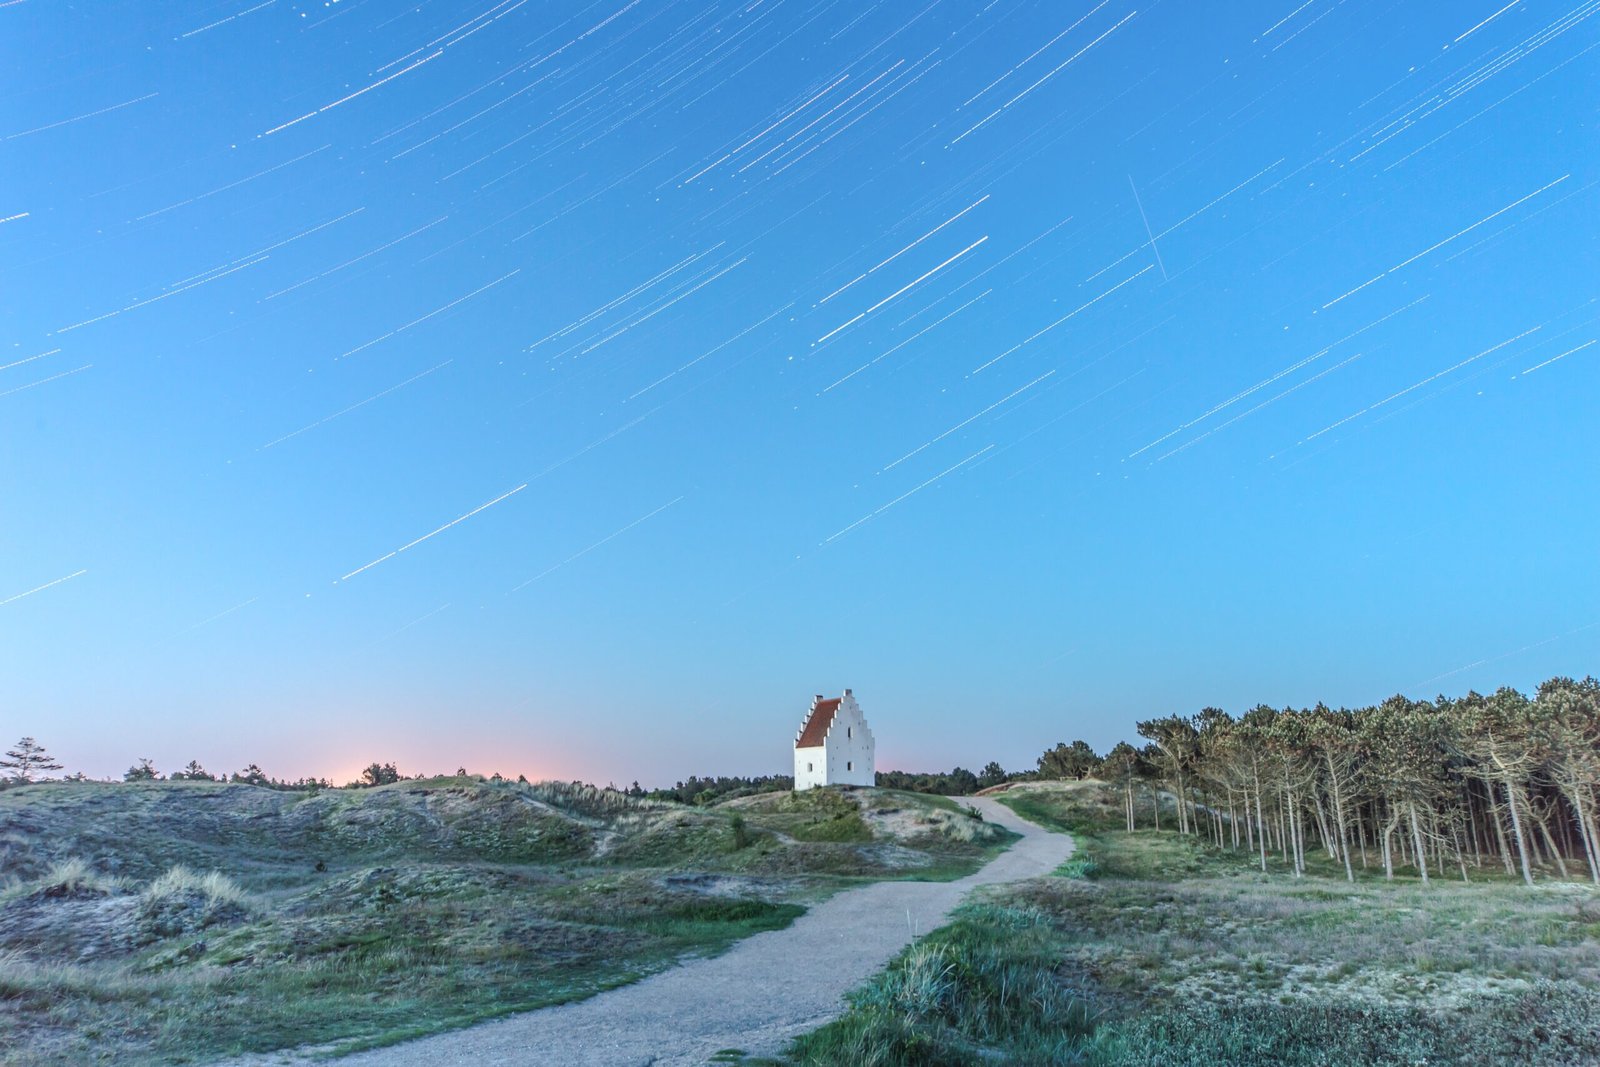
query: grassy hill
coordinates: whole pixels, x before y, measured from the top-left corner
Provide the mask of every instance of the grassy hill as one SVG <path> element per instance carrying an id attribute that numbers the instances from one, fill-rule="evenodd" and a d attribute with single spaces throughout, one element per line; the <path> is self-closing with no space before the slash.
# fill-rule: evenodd
<path id="1" fill-rule="evenodd" d="M 864 879 L 959 877 L 1009 842 L 1010 835 L 937 798 L 869 789 L 759 795 L 704 808 L 649 801 L 577 784 L 496 782 L 464 777 L 409 781 L 366 790 L 286 791 L 214 782 L 46 783 L 0 792 L 0 1020 L 7 1063 L 177 1063 L 320 1042 L 344 1049 L 379 1044 L 502 1014 L 580 998 L 658 970 L 687 953 L 717 952 L 742 936 L 792 922 L 808 902 Z"/>

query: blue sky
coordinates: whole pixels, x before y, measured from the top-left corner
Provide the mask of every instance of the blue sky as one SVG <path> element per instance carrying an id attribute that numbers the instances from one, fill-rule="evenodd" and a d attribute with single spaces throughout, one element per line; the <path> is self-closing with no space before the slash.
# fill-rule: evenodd
<path id="1" fill-rule="evenodd" d="M 7 681 L 0 729 L 36 735 L 75 770 L 116 774 L 136 757 L 347 778 L 366 762 L 658 784 L 697 773 L 780 772 L 811 693 L 855 688 L 889 767 L 1026 766 L 1050 743 L 1081 736 L 1104 748 L 1146 716 L 1268 702 L 1358 704 L 1593 672 L 1600 646 L 1594 398 L 1600 385 L 1595 100 L 1600 4 L 1172 3 L 524 2 L 14 3 L 0 5 L 8 89 L 0 101 L 0 670 Z"/>

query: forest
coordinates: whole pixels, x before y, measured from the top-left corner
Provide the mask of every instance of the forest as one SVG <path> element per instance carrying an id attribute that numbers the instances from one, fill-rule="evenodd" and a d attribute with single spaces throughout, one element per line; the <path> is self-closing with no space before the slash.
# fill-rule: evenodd
<path id="1" fill-rule="evenodd" d="M 1307 849 L 1323 851 L 1353 882 L 1356 868 L 1382 867 L 1387 878 L 1406 868 L 1421 879 L 1470 876 L 1488 866 L 1532 885 L 1536 876 L 1586 877 L 1600 885 L 1600 835 L 1596 815 L 1600 777 L 1600 680 L 1557 678 L 1542 683 L 1532 698 L 1512 688 L 1422 702 L 1396 695 L 1375 706 L 1352 709 L 1255 707 L 1236 718 L 1217 708 L 1137 722 L 1141 746 L 1122 741 L 1101 757 L 1082 741 L 1058 745 L 1038 758 L 1039 778 L 1098 778 L 1118 787 L 1129 831 L 1143 820 L 1159 829 L 1165 805 L 1170 829 L 1253 855 L 1264 872 L 1272 853 L 1299 877 L 1305 873 Z"/>

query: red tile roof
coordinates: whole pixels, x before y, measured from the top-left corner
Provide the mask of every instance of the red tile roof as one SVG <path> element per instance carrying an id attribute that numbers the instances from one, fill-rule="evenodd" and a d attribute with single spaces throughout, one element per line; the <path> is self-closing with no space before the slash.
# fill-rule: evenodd
<path id="1" fill-rule="evenodd" d="M 841 697 L 815 701 L 796 743 L 795 748 L 807 748 L 821 746 L 841 702 Z"/>

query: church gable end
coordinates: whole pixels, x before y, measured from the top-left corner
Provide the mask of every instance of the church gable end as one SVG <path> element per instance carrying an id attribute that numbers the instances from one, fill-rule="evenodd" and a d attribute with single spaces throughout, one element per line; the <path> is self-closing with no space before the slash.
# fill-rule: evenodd
<path id="1" fill-rule="evenodd" d="M 851 690 L 846 689 L 840 698 L 825 698 L 818 693 L 795 740 L 795 790 L 834 784 L 869 786 L 875 784 L 875 742 Z"/>

